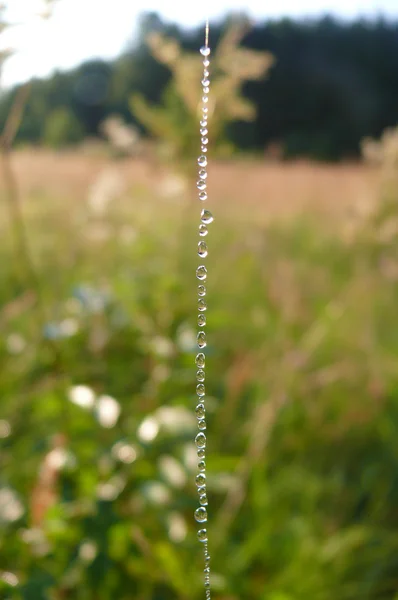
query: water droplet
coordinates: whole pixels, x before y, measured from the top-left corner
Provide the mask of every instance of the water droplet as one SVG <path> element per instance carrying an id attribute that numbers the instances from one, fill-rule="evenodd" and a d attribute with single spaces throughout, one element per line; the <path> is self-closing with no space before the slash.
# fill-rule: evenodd
<path id="1" fill-rule="evenodd" d="M 202 180 L 198 180 L 197 183 L 197 188 L 201 191 L 205 190 L 207 186 L 206 182 Z"/>
<path id="2" fill-rule="evenodd" d="M 205 471 L 206 467 L 206 464 L 204 460 L 203 460 L 198 463 L 198 469 L 201 471 Z"/>
<path id="3" fill-rule="evenodd" d="M 201 213 L 201 219 L 203 223 L 207 224 L 211 224 L 214 220 L 213 216 L 211 212 L 205 209 L 203 209 Z"/>
<path id="4" fill-rule="evenodd" d="M 198 309 L 201 313 L 202 312 L 207 310 L 207 305 L 206 301 L 202 298 L 199 298 L 198 301 Z"/>
<path id="5" fill-rule="evenodd" d="M 208 506 L 208 499 L 206 493 L 204 493 L 199 496 L 199 503 L 203 506 Z"/>
<path id="6" fill-rule="evenodd" d="M 196 271 L 196 278 L 202 281 L 206 279 L 207 277 L 207 270 L 205 266 L 202 265 L 198 267 Z M 203 210 L 202 212 L 202 222 L 203 220 Z"/>
<path id="7" fill-rule="evenodd" d="M 206 295 L 206 287 L 203 285 L 199 285 L 198 288 L 198 294 L 201 298 L 202 297 Z"/>
<path id="8" fill-rule="evenodd" d="M 197 371 L 196 375 L 197 381 L 202 382 L 206 381 L 205 380 L 205 371 L 201 369 Z"/>
<path id="9" fill-rule="evenodd" d="M 202 431 L 206 430 L 207 427 L 205 419 L 199 419 L 198 422 L 198 429 Z"/>
<path id="10" fill-rule="evenodd" d="M 210 85 L 210 81 L 207 77 L 206 75 L 202 80 L 201 82 L 204 87 L 208 87 Z"/>
<path id="11" fill-rule="evenodd" d="M 199 227 L 199 235 L 203 237 L 204 237 L 208 234 L 208 230 L 206 225 L 202 223 Z"/>
<path id="12" fill-rule="evenodd" d="M 206 529 L 202 529 L 198 531 L 198 538 L 200 542 L 207 542 L 208 538 L 207 537 L 207 531 Z"/>
<path id="13" fill-rule="evenodd" d="M 209 99 L 208 96 L 204 95 L 202 97 L 202 102 L 204 103 L 208 103 Z"/>
<path id="14" fill-rule="evenodd" d="M 200 48 L 200 53 L 204 56 L 206 57 L 210 55 L 211 51 L 209 47 L 208 46 L 204 46 Z"/>
<path id="15" fill-rule="evenodd" d="M 207 160 L 206 156 L 200 156 L 198 159 L 198 163 L 200 167 L 206 167 L 207 165 Z"/>
<path id="16" fill-rule="evenodd" d="M 198 486 L 197 491 L 199 495 L 200 496 L 204 494 L 206 494 L 206 485 L 201 485 L 203 486 Z"/>
<path id="17" fill-rule="evenodd" d="M 199 397 L 203 397 L 205 394 L 205 386 L 202 384 L 198 384 L 196 388 L 196 392 Z"/>
<path id="18" fill-rule="evenodd" d="M 202 179 L 206 179 L 208 177 L 208 173 L 207 173 L 206 169 L 201 169 L 199 172 L 199 178 Z"/>
<path id="19" fill-rule="evenodd" d="M 195 520 L 200 523 L 203 523 L 207 521 L 207 511 L 205 508 L 201 507 L 195 511 Z"/>
<path id="20" fill-rule="evenodd" d="M 202 137 L 201 139 L 201 143 L 203 146 L 207 146 L 209 142 L 208 138 L 206 137 Z"/>
<path id="21" fill-rule="evenodd" d="M 207 136 L 208 132 L 208 129 L 205 127 L 204 127 L 200 129 L 200 134 L 203 136 Z"/>
<path id="22" fill-rule="evenodd" d="M 205 555 L 205 564 L 207 564 L 207 566 L 210 562 L 211 558 L 209 554 L 207 552 Z"/>
<path id="23" fill-rule="evenodd" d="M 205 118 L 200 121 L 200 126 L 203 127 L 207 127 L 207 118 Z"/>
<path id="24" fill-rule="evenodd" d="M 197 447 L 197 448 L 201 449 L 205 448 L 206 444 L 206 437 L 204 433 L 201 432 L 197 434 L 197 435 L 195 438 L 195 443 Z"/>
<path id="25" fill-rule="evenodd" d="M 195 362 L 196 366 L 199 368 L 203 368 L 205 365 L 205 354 L 203 353 L 199 353 L 196 355 Z"/>
<path id="26" fill-rule="evenodd" d="M 199 193 L 199 199 L 202 201 L 206 201 L 208 197 L 207 192 L 205 191 L 203 191 Z"/>
<path id="27" fill-rule="evenodd" d="M 203 89 L 203 93 L 208 94 L 210 91 L 210 87 L 208 86 L 204 86 Z"/>
<path id="28" fill-rule="evenodd" d="M 208 70 L 205 68 L 203 73 L 204 77 L 205 78 L 209 77 L 210 74 Z"/>
<path id="29" fill-rule="evenodd" d="M 195 481 L 197 486 L 200 487 L 205 485 L 206 483 L 206 476 L 204 473 L 200 473 L 196 476 Z"/>
<path id="30" fill-rule="evenodd" d="M 206 587 L 208 591 L 210 587 L 210 580 L 205 580 L 204 585 L 205 589 Z"/>
<path id="31" fill-rule="evenodd" d="M 204 258 L 206 258 L 208 254 L 208 249 L 207 245 L 204 241 L 200 241 L 198 244 L 198 253 L 199 257 Z"/>
<path id="32" fill-rule="evenodd" d="M 206 336 L 205 332 L 201 331 L 200 331 L 197 336 L 197 342 L 200 349 L 205 348 L 207 345 Z"/>
<path id="33" fill-rule="evenodd" d="M 204 60 L 203 61 L 203 65 L 205 68 L 209 67 L 210 63 L 210 61 L 206 59 Z"/>
<path id="34" fill-rule="evenodd" d="M 201 146 L 201 151 L 205 153 L 209 150 L 208 149 L 207 146 Z"/>
<path id="35" fill-rule="evenodd" d="M 205 314 L 199 314 L 198 317 L 198 325 L 199 327 L 203 327 L 206 326 L 207 319 Z"/>
<path id="36" fill-rule="evenodd" d="M 196 407 L 195 412 L 197 417 L 200 418 L 204 418 L 205 416 L 205 407 L 203 403 L 199 403 Z"/>
<path id="37" fill-rule="evenodd" d="M 208 107 L 204 106 L 203 108 L 202 106 L 202 112 L 205 117 L 208 113 L 208 109 L 209 111 Z"/>
<path id="38" fill-rule="evenodd" d="M 205 449 L 198 449 L 197 454 L 198 458 L 205 458 Z"/>

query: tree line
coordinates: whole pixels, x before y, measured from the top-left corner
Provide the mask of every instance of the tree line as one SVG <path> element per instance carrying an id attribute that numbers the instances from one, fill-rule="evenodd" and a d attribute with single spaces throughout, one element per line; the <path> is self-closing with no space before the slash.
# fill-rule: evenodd
<path id="1" fill-rule="evenodd" d="M 385 128 L 398 124 L 398 24 L 384 19 L 343 22 L 331 17 L 311 20 L 294 20 L 286 18 L 258 23 L 248 30 L 242 41 L 242 46 L 255 50 L 271 52 L 276 60 L 265 79 L 244 83 L 243 94 L 256 108 L 256 116 L 251 122 L 235 121 L 227 127 L 227 137 L 238 151 L 264 152 L 273 150 L 283 157 L 308 157 L 321 160 L 336 160 L 357 157 L 363 137 L 378 137 Z M 84 138 L 101 135 L 101 124 L 108 116 L 117 114 L 146 132 L 131 106 L 131 96 L 138 93 L 155 105 L 161 103 L 163 94 L 171 76 L 167 66 L 156 61 L 145 41 L 148 34 L 154 31 L 175 38 L 186 51 L 196 51 L 203 38 L 203 28 L 187 30 L 164 21 L 156 14 L 149 13 L 142 17 L 139 39 L 114 61 L 91 60 L 68 72 L 57 72 L 49 78 L 32 80 L 29 99 L 16 143 L 51 143 L 54 138 L 65 144 L 78 142 Z M 0 125 L 4 125 L 5 120 L 17 92 L 16 88 L 2 95 L 0 102 Z M 226 16 L 224 21 L 211 26 L 211 43 L 215 48 L 232 18 Z"/>

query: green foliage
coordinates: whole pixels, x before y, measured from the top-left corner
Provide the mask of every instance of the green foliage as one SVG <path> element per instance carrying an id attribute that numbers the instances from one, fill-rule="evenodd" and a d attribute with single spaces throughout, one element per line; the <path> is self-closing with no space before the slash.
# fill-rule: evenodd
<path id="1" fill-rule="evenodd" d="M 283 19 L 258 23 L 246 32 L 239 46 L 240 56 L 244 59 L 246 51 L 271 54 L 276 58 L 268 78 L 246 82 L 241 90 L 245 105 L 254 107 L 255 120 L 234 122 L 227 127 L 227 143 L 242 150 L 261 151 L 278 145 L 286 158 L 305 156 L 322 160 L 359 157 L 360 143 L 364 137 L 378 138 L 387 127 L 395 127 L 398 121 L 398 54 L 396 50 L 398 23 L 383 20 L 344 22 L 325 18 L 316 20 L 299 20 Z M 140 117 L 159 136 L 165 126 L 169 131 L 182 104 L 186 105 L 184 88 L 196 102 L 200 92 L 196 75 L 199 63 L 197 52 L 203 41 L 203 29 L 183 30 L 151 13 L 142 19 L 139 39 L 121 57 L 111 62 L 91 61 L 69 72 L 57 73 L 50 79 L 33 81 L 29 104 L 17 141 L 40 142 L 46 115 L 65 105 L 77 116 L 85 136 L 99 135 L 101 123 L 110 115 L 118 114 L 126 121 L 136 124 Z M 145 40 L 153 34 L 173 41 L 186 60 L 186 71 L 181 70 L 181 86 L 172 94 L 163 95 L 170 83 L 170 70 L 155 59 Z M 187 114 L 183 111 L 179 122 L 180 134 L 189 152 L 193 142 L 186 132 L 190 129 L 190 116 L 196 113 L 189 100 Z M 226 19 L 219 24 L 212 24 L 210 40 L 216 56 L 230 22 Z M 0 128 L 2 128 L 15 90 L 0 97 Z M 131 113 L 131 98 L 146 98 L 146 110 L 134 100 L 137 115 Z M 169 138 L 177 153 L 181 151 L 179 138 L 174 135 Z M 234 65 L 226 52 L 227 68 Z M 213 144 L 216 139 L 216 119 L 213 129 Z M 232 108 L 232 102 L 227 102 L 222 110 Z M 168 123 L 158 128 L 158 118 Z"/>
<path id="2" fill-rule="evenodd" d="M 46 120 L 43 136 L 43 143 L 53 148 L 58 149 L 66 145 L 76 144 L 78 142 L 82 140 L 82 130 L 79 122 L 75 115 L 68 108 L 64 107 L 55 110 L 50 114 Z"/>
<path id="3" fill-rule="evenodd" d="M 193 227 L 182 212 L 135 189 L 129 202 L 114 202 L 103 217 L 94 217 L 81 202 L 37 196 L 24 204 L 34 260 L 40 276 L 49 321 L 43 331 L 37 311 L 35 294 L 21 277 L 4 217 L 1 221 L 0 299 L 2 335 L 0 341 L 0 512 L 1 598 L 24 600 L 184 600 L 201 598 L 201 553 L 196 540 L 193 512 L 196 506 L 192 460 L 195 338 L 194 299 L 196 259 L 191 251 Z M 396 308 L 398 300 L 397 267 L 397 208 L 395 196 L 366 220 L 355 219 L 349 237 L 319 221 L 302 220 L 268 228 L 216 216 L 209 260 L 209 398 L 209 449 L 210 549 L 213 557 L 215 597 L 225 600 L 335 600 L 397 598 L 398 465 L 397 440 L 398 397 Z M 110 423 L 100 406 L 108 395 L 116 399 L 122 414 Z M 81 397 L 76 404 L 76 389 L 80 384 L 88 387 Z M 60 359 L 54 363 L 53 344 L 59 349 Z"/>
<path id="4" fill-rule="evenodd" d="M 153 32 L 147 36 L 147 42 L 155 58 L 171 70 L 172 79 L 165 91 L 162 106 L 152 106 L 140 95 L 133 96 L 131 102 L 132 112 L 141 122 L 163 145 L 167 145 L 165 153 L 169 160 L 178 160 L 179 165 L 197 153 L 197 130 L 200 105 L 202 64 L 197 55 L 190 52 L 184 52 L 176 40 L 168 38 L 157 32 Z M 212 151 L 225 146 L 226 127 L 230 121 L 238 120 L 251 121 L 256 117 L 255 106 L 241 95 L 241 87 L 245 81 L 262 79 L 274 61 L 268 52 L 256 52 L 239 46 L 247 28 L 245 22 L 236 22 L 227 30 L 211 58 L 211 94 L 208 105 L 210 126 L 213 138 Z"/>

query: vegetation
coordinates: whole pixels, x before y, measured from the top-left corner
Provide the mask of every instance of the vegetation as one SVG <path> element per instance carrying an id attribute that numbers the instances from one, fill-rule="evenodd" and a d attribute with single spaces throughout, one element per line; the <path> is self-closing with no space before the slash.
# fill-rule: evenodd
<path id="1" fill-rule="evenodd" d="M 183 53 L 177 41 L 155 32 L 147 37 L 148 44 L 155 58 L 171 70 L 172 78 L 165 91 L 162 107 L 149 105 L 142 96 L 134 95 L 131 101 L 132 112 L 141 122 L 165 147 L 165 153 L 171 161 L 185 162 L 187 158 L 190 162 L 197 150 L 197 125 L 199 114 L 198 103 L 201 93 L 201 80 L 203 76 L 202 62 L 198 60 L 197 53 Z M 208 107 L 209 120 L 213 141 L 211 148 L 213 153 L 228 155 L 233 151 L 233 147 L 226 145 L 225 137 L 227 124 L 231 121 L 241 120 L 250 122 L 256 118 L 255 105 L 242 97 L 240 87 L 247 80 L 257 80 L 263 78 L 273 63 L 273 56 L 269 53 L 239 48 L 239 44 L 247 30 L 247 25 L 239 22 L 231 25 L 218 45 L 217 50 L 211 57 L 211 85 L 212 93 Z"/>
<path id="2" fill-rule="evenodd" d="M 162 189 L 159 169 L 148 169 L 148 182 L 127 186 L 118 169 L 103 156 L 91 157 L 98 180 L 87 191 L 81 153 L 78 171 L 63 170 L 63 186 L 56 170 L 59 155 L 51 154 L 44 178 L 31 187 L 16 178 L 9 149 L 26 98 L 21 93 L 2 140 L 3 177 L 0 183 L 0 554 L 0 599 L 8 600 L 195 600 L 203 596 L 200 551 L 194 524 L 196 454 L 193 442 L 196 426 L 193 410 L 196 342 L 194 220 L 183 179 L 171 181 Z M 384 165 L 385 184 L 378 198 L 364 198 L 360 210 L 335 223 L 317 214 L 265 225 L 249 208 L 250 182 L 245 180 L 246 197 L 233 207 L 230 194 L 213 194 L 211 208 L 215 215 L 210 245 L 208 288 L 208 486 L 214 597 L 223 600 L 397 600 L 398 394 L 396 307 L 398 300 L 397 130 L 389 130 L 379 142 L 369 139 L 362 144 L 367 157 Z M 118 101 L 139 82 L 151 102 L 161 102 L 163 86 L 154 89 L 151 70 L 141 68 L 151 62 L 165 86 L 170 76 L 143 44 L 111 66 L 93 62 L 72 73 L 33 83 L 28 108 L 18 139 L 41 140 L 40 119 L 49 114 L 43 135 L 52 146 L 78 140 L 78 127 L 93 135 L 108 116 L 104 132 L 114 143 L 116 157 L 135 152 L 137 132 L 117 116 L 124 113 Z M 320 26 L 325 44 L 350 28 L 327 21 L 317 25 L 269 24 L 276 40 L 306 32 L 294 45 L 303 49 Z M 183 36 L 151 16 L 144 24 L 145 36 L 152 31 Z M 358 39 L 383 31 L 386 39 L 392 26 L 381 23 L 368 30 L 359 26 Z M 145 163 L 128 159 L 129 172 Z M 115 69 L 125 69 L 122 80 L 113 80 Z M 188 47 L 193 35 L 186 34 L 181 47 Z M 255 47 L 256 31 L 245 39 Z M 336 197 L 341 193 L 339 179 L 334 180 Z M 284 85 L 290 87 L 288 73 L 282 70 Z M 16 91 L 4 100 L 3 111 L 10 103 Z M 260 82 L 246 88 L 248 98 Z M 300 148 L 301 132 L 293 141 Z M 324 149 L 324 138 L 315 140 Z"/>
<path id="3" fill-rule="evenodd" d="M 270 52 L 276 61 L 265 79 L 245 83 L 243 90 L 244 98 L 255 106 L 257 116 L 253 122 L 235 121 L 227 127 L 227 141 L 240 149 L 264 152 L 266 148 L 276 148 L 279 155 L 287 157 L 304 156 L 324 160 L 358 156 L 362 137 L 379 137 L 384 129 L 396 125 L 398 118 L 398 24 L 384 20 L 344 23 L 328 17 L 318 20 L 295 21 L 287 19 L 258 23 L 246 33 L 242 42 L 245 51 Z M 42 140 L 44 123 L 50 113 L 67 105 L 80 122 L 82 137 L 98 135 L 102 121 L 111 115 L 120 115 L 124 120 L 137 125 L 141 119 L 135 107 L 130 113 L 131 96 L 143 97 L 148 104 L 161 103 L 170 80 L 170 72 L 166 65 L 157 62 L 146 42 L 148 36 L 155 34 L 175 39 L 184 52 L 196 51 L 202 40 L 203 30 L 183 30 L 174 25 L 162 22 L 156 15 L 150 14 L 142 18 L 141 36 L 124 55 L 112 62 L 91 61 L 70 72 L 56 74 L 49 79 L 33 83 L 28 109 L 18 137 L 20 141 L 38 142 Z M 212 45 L 216 48 L 231 25 L 230 18 L 223 23 L 212 25 Z M 0 125 L 5 121 L 15 90 L 4 96 L 0 105 Z M 169 90 L 167 97 L 167 119 L 171 122 L 178 103 Z M 186 120 L 178 120 L 174 126 L 184 140 Z"/>
<path id="4" fill-rule="evenodd" d="M 0 345 L 1 437 L 0 538 L 2 599 L 155 600 L 199 598 L 201 561 L 194 531 L 193 438 L 195 294 L 193 228 L 181 198 L 158 201 L 137 186 L 111 201 L 102 213 L 92 212 L 92 204 L 42 192 L 24 204 L 31 251 L 40 287 L 25 279 L 22 258 L 12 253 L 13 243 L 6 219 L 1 218 L 0 302 L 2 335 Z M 398 339 L 394 325 L 398 295 L 396 197 L 386 193 L 383 203 L 366 217 L 357 216 L 343 237 L 340 227 L 306 219 L 266 227 L 221 215 L 216 197 L 209 274 L 209 488 L 215 597 L 226 600 L 377 599 L 394 599 L 397 593 L 397 369 Z"/>

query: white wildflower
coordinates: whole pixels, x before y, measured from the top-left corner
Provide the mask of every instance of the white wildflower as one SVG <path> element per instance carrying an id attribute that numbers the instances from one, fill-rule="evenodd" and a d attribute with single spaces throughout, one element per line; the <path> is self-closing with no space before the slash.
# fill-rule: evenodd
<path id="1" fill-rule="evenodd" d="M 172 541 L 176 543 L 181 542 L 186 538 L 187 534 L 187 525 L 185 520 L 181 514 L 177 512 L 173 512 L 168 515 L 168 528 L 169 536 Z"/>
<path id="2" fill-rule="evenodd" d="M 159 432 L 159 425 L 157 420 L 152 416 L 147 416 L 142 422 L 138 428 L 137 435 L 139 439 L 143 442 L 150 442 L 154 440 L 157 436 Z"/>
<path id="3" fill-rule="evenodd" d="M 167 482 L 172 486 L 177 488 L 181 488 L 185 485 L 187 478 L 186 474 L 183 468 L 179 462 L 172 456 L 166 455 L 160 457 L 159 462 L 159 469 L 162 475 Z"/>
<path id="4" fill-rule="evenodd" d="M 84 408 L 89 409 L 93 407 L 95 402 L 95 394 L 93 390 L 87 386 L 83 385 L 78 385 L 71 388 L 68 393 L 69 400 L 76 405 Z"/>
<path id="5" fill-rule="evenodd" d="M 14 491 L 9 488 L 0 488 L 0 521 L 7 522 L 12 522 L 16 521 L 22 517 L 25 511 L 23 505 L 17 497 Z"/>
<path id="6" fill-rule="evenodd" d="M 111 428 L 115 426 L 119 418 L 121 412 L 121 408 L 119 402 L 112 397 L 107 395 L 104 395 L 99 397 L 96 403 L 96 412 L 98 420 L 101 425 L 106 428 Z"/>

